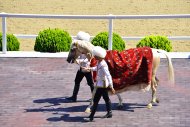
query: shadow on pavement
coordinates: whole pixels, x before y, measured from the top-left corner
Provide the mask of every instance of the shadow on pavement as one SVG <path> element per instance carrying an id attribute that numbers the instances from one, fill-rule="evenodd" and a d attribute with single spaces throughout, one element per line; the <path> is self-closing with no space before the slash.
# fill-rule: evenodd
<path id="1" fill-rule="evenodd" d="M 55 98 L 51 98 L 39 99 L 32 101 L 35 103 L 47 103 L 52 104 L 44 107 L 48 107 L 60 105 L 60 103 L 72 103 L 70 100 L 66 99 L 68 97 L 59 97 Z M 77 102 L 89 102 L 89 100 L 77 100 Z"/>
<path id="2" fill-rule="evenodd" d="M 61 103 L 69 103 L 69 101 L 63 97 L 59 97 L 57 98 L 48 98 L 35 100 L 32 102 L 37 103 L 49 103 L 53 105 L 44 106 L 39 108 L 37 108 L 25 109 L 25 112 L 52 112 L 52 114 L 56 115 L 60 115 L 57 117 L 53 117 L 46 119 L 49 121 L 56 122 L 60 121 L 71 122 L 83 122 L 84 117 L 78 116 L 72 116 L 72 117 L 67 113 L 78 112 L 84 112 L 88 106 L 89 103 L 84 105 L 80 105 L 68 107 L 56 107 L 54 106 L 61 105 Z M 146 108 L 147 105 L 146 104 L 130 103 L 123 103 L 123 107 L 122 109 L 118 109 L 118 103 L 112 103 L 112 110 L 119 110 L 131 112 L 134 112 L 135 109 L 142 108 Z M 105 103 L 99 104 L 98 107 L 97 112 L 105 112 L 106 110 L 106 108 Z M 156 106 L 158 105 L 153 105 Z"/>
<path id="3" fill-rule="evenodd" d="M 54 122 L 64 121 L 67 122 L 83 122 L 84 120 L 83 121 L 84 117 L 78 116 L 71 117 L 70 114 L 63 114 L 62 116 L 58 117 L 52 117 L 47 119 L 47 121 Z"/>
<path id="4" fill-rule="evenodd" d="M 81 123 L 85 122 L 84 119 L 85 118 L 86 118 L 88 117 L 76 116 L 71 117 L 70 114 L 63 114 L 62 116 L 58 117 L 52 117 L 47 119 L 47 121 L 54 122 L 64 121 L 65 122 L 81 122 Z M 96 116 L 93 118 L 102 118 L 102 116 Z"/>

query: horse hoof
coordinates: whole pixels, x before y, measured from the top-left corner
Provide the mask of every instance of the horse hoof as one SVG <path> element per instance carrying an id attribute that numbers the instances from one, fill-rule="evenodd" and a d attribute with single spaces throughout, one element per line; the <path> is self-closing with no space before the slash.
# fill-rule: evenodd
<path id="1" fill-rule="evenodd" d="M 91 113 L 91 109 L 89 108 L 88 107 L 85 111 L 85 113 Z"/>
<path id="2" fill-rule="evenodd" d="M 159 103 L 160 102 L 158 98 L 156 99 L 156 103 Z"/>
<path id="3" fill-rule="evenodd" d="M 152 108 L 152 104 L 151 103 L 147 105 L 147 108 L 150 109 Z"/>

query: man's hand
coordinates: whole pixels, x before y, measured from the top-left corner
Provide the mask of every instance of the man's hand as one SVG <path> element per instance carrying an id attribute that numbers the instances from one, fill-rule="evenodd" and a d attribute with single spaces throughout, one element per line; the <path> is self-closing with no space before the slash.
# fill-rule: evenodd
<path id="1" fill-rule="evenodd" d="M 113 94 L 115 94 L 115 90 L 112 86 L 111 90 Z"/>

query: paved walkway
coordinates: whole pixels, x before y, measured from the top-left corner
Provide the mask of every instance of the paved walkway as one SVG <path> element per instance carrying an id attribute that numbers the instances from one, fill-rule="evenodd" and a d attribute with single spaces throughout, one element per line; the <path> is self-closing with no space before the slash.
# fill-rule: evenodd
<path id="1" fill-rule="evenodd" d="M 116 96 L 111 96 L 113 111 L 113 118 L 109 119 L 101 119 L 100 117 L 106 113 L 105 108 L 104 101 L 101 100 L 96 115 L 95 122 L 91 123 L 84 123 L 83 118 L 89 115 L 83 112 L 89 103 L 87 101 L 90 97 L 90 89 L 84 79 L 81 85 L 81 89 L 80 89 L 77 103 L 70 103 L 64 98 L 71 95 L 73 89 L 75 74 L 78 67 L 75 65 L 68 64 L 64 58 L 0 58 L 0 126 L 5 127 L 91 127 L 134 127 L 183 127 L 190 126 L 190 66 L 190 59 L 172 59 L 175 70 L 175 75 L 176 81 L 175 86 L 171 86 L 167 81 L 167 64 L 164 58 L 162 59 L 160 67 L 156 76 L 160 79 L 157 96 L 159 97 L 160 103 L 155 105 L 152 109 L 147 109 L 146 105 L 149 101 L 151 97 L 151 92 L 142 93 L 144 92 L 131 92 L 122 93 L 125 108 L 122 110 L 118 110 L 117 105 L 118 101 Z"/>

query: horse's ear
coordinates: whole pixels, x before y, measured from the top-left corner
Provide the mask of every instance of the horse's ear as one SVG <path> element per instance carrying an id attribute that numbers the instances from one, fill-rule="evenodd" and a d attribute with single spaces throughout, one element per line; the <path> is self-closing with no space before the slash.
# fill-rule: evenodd
<path id="1" fill-rule="evenodd" d="M 72 42 L 72 48 L 77 48 L 78 46 L 78 42 L 76 40 Z"/>
<path id="2" fill-rule="evenodd" d="M 78 42 L 76 40 L 74 43 L 74 46 L 78 47 Z"/>

